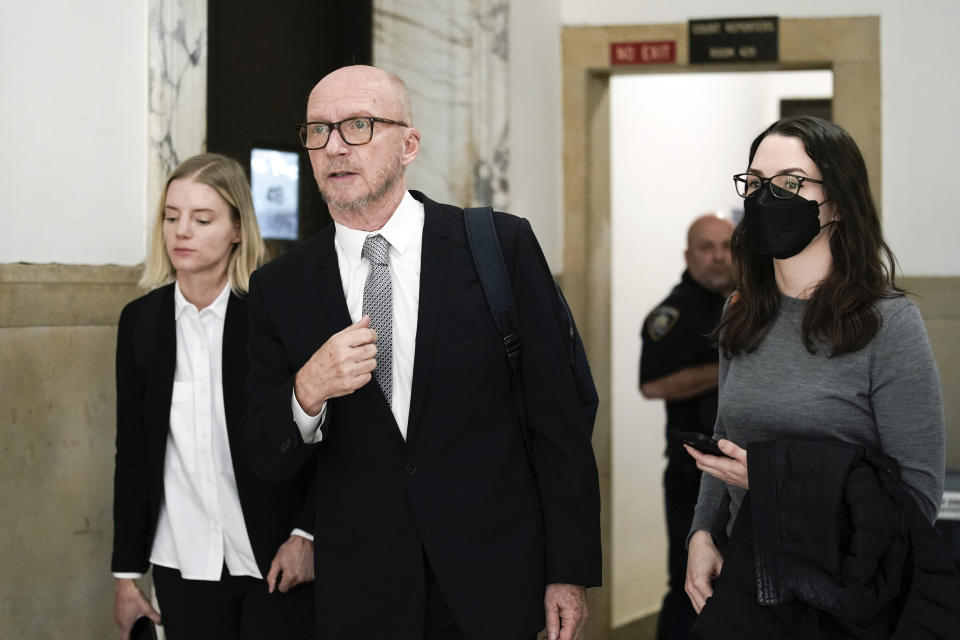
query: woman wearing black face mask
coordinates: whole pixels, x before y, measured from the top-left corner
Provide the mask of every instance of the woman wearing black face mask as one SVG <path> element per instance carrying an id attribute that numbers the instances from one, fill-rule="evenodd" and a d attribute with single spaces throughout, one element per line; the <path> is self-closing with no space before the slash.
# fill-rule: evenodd
<path id="1" fill-rule="evenodd" d="M 944 466 L 944 419 L 939 377 L 918 308 L 895 285 L 895 261 L 883 238 L 862 155 L 851 137 L 839 126 L 810 116 L 778 120 L 752 142 L 747 172 L 733 177 L 739 194 L 744 197 L 744 218 L 733 234 L 731 245 L 738 289 L 729 301 L 718 331 L 721 352 L 718 417 L 714 433 L 726 457 L 708 455 L 686 447 L 704 473 L 689 544 L 687 591 L 698 613 L 711 596 L 725 559 L 716 546 L 734 533 L 737 516 L 765 517 L 756 504 L 764 499 L 766 506 L 794 490 L 800 501 L 810 496 L 806 477 L 819 462 L 790 478 L 784 462 L 803 448 L 785 449 L 795 439 L 815 439 L 884 455 L 895 460 L 908 499 L 918 507 L 919 520 L 933 521 L 942 495 Z M 757 637 L 774 633 L 777 624 L 717 635 L 704 632 L 702 637 Z M 753 603 L 763 599 L 755 587 L 771 574 L 750 566 L 746 582 L 754 581 Z M 804 531 L 783 532 L 798 521 L 780 513 L 779 534 L 805 536 Z M 775 476 L 775 489 L 757 486 L 749 493 L 750 481 Z M 748 625 L 759 624 L 740 611 L 721 615 Z M 776 442 L 781 449 L 753 449 L 760 442 Z M 821 485 L 813 493 L 823 490 L 823 506 L 827 509 L 828 493 Z M 815 582 L 819 594 L 829 589 Z M 718 597 L 710 607 L 728 601 Z M 785 629 L 799 623 L 782 621 Z M 814 515 L 808 522 L 825 523 Z M 847 635 L 840 624 L 838 637 Z M 746 464 L 749 445 L 752 463 Z"/>

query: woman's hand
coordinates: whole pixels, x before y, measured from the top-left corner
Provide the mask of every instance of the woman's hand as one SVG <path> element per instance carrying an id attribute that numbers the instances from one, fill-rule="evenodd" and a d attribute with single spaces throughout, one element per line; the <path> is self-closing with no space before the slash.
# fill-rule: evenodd
<path id="1" fill-rule="evenodd" d="M 713 593 L 713 583 L 719 575 L 723 564 L 722 556 L 714 544 L 711 534 L 703 530 L 697 530 L 690 538 L 688 549 L 688 556 L 685 589 L 695 610 L 699 614 L 706 601 Z"/>
<path id="2" fill-rule="evenodd" d="M 724 482 L 748 490 L 749 486 L 747 459 L 747 451 L 728 440 L 722 439 L 717 442 L 719 447 L 729 458 L 702 453 L 685 444 L 684 449 L 694 458 L 699 469 Z"/>
<path id="3" fill-rule="evenodd" d="M 115 597 L 113 611 L 115 621 L 121 631 L 123 640 L 129 640 L 131 630 L 138 617 L 147 616 L 156 624 L 161 624 L 161 616 L 151 605 L 133 580 L 124 578 L 115 578 Z"/>

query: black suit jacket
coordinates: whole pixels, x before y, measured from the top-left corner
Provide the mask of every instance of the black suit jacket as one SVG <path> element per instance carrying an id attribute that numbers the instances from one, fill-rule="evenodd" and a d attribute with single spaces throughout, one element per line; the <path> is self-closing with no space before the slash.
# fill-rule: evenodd
<path id="1" fill-rule="evenodd" d="M 460 629 L 470 638 L 526 638 L 542 628 L 544 584 L 560 582 L 591 586 L 600 582 L 599 494 L 597 472 L 589 437 L 582 426 L 577 392 L 566 354 L 565 319 L 545 260 L 527 221 L 500 212 L 494 216 L 517 301 L 523 346 L 522 366 L 535 466 L 526 457 L 511 391 L 509 368 L 470 254 L 461 209 L 436 203 L 413 191 L 425 207 L 418 321 L 408 434 L 405 442 L 378 386 L 373 381 L 352 394 L 328 402 L 322 443 L 305 445 L 292 418 L 290 403 L 295 373 L 332 334 L 350 325 L 334 244 L 334 227 L 257 271 L 250 283 L 252 373 L 248 381 L 249 410 L 244 419 L 244 448 L 256 470 L 267 478 L 285 477 L 315 459 L 318 635 L 325 638 L 367 637 L 421 640 L 424 614 L 424 553 Z"/>
<path id="2" fill-rule="evenodd" d="M 174 289 L 171 283 L 129 303 L 122 312 L 119 323 L 116 362 L 117 392 L 117 427 L 114 499 L 114 538 L 112 568 L 114 572 L 146 572 L 164 490 L 163 476 L 176 357 L 176 330 L 174 314 Z M 279 546 L 288 538 L 293 527 L 312 530 L 312 502 L 306 499 L 311 477 L 309 469 L 278 484 L 268 483 L 254 474 L 239 451 L 239 426 L 244 410 L 243 385 L 250 367 L 247 352 L 248 317 L 245 299 L 230 294 L 223 333 L 222 368 L 225 415 L 235 474 L 244 520 L 258 566 L 264 577 Z"/>

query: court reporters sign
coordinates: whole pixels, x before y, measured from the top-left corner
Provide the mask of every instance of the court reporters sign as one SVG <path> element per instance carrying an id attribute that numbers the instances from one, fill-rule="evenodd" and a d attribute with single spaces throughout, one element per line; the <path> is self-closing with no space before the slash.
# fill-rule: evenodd
<path id="1" fill-rule="evenodd" d="M 690 64 L 752 62 L 773 62 L 778 60 L 778 17 L 728 18 L 690 20 L 688 26 Z"/>

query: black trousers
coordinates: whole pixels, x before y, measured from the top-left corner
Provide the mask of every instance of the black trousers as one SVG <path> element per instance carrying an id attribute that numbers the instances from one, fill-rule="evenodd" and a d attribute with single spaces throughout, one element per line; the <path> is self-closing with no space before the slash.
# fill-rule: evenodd
<path id="1" fill-rule="evenodd" d="M 698 495 L 701 473 L 692 458 L 684 451 L 669 451 L 668 464 L 663 477 L 665 510 L 668 536 L 668 591 L 663 600 L 657 627 L 657 640 L 691 640 L 695 637 L 689 632 L 696 618 L 696 613 L 684 589 L 687 560 L 686 538 L 690 529 Z"/>
<path id="2" fill-rule="evenodd" d="M 169 640 L 259 640 L 265 638 L 315 640 L 313 584 L 302 584 L 283 594 L 277 591 L 269 595 L 266 580 L 243 576 L 231 576 L 224 570 L 219 581 L 192 580 L 183 578 L 178 570 L 153 565 L 153 577 L 165 632 Z"/>

